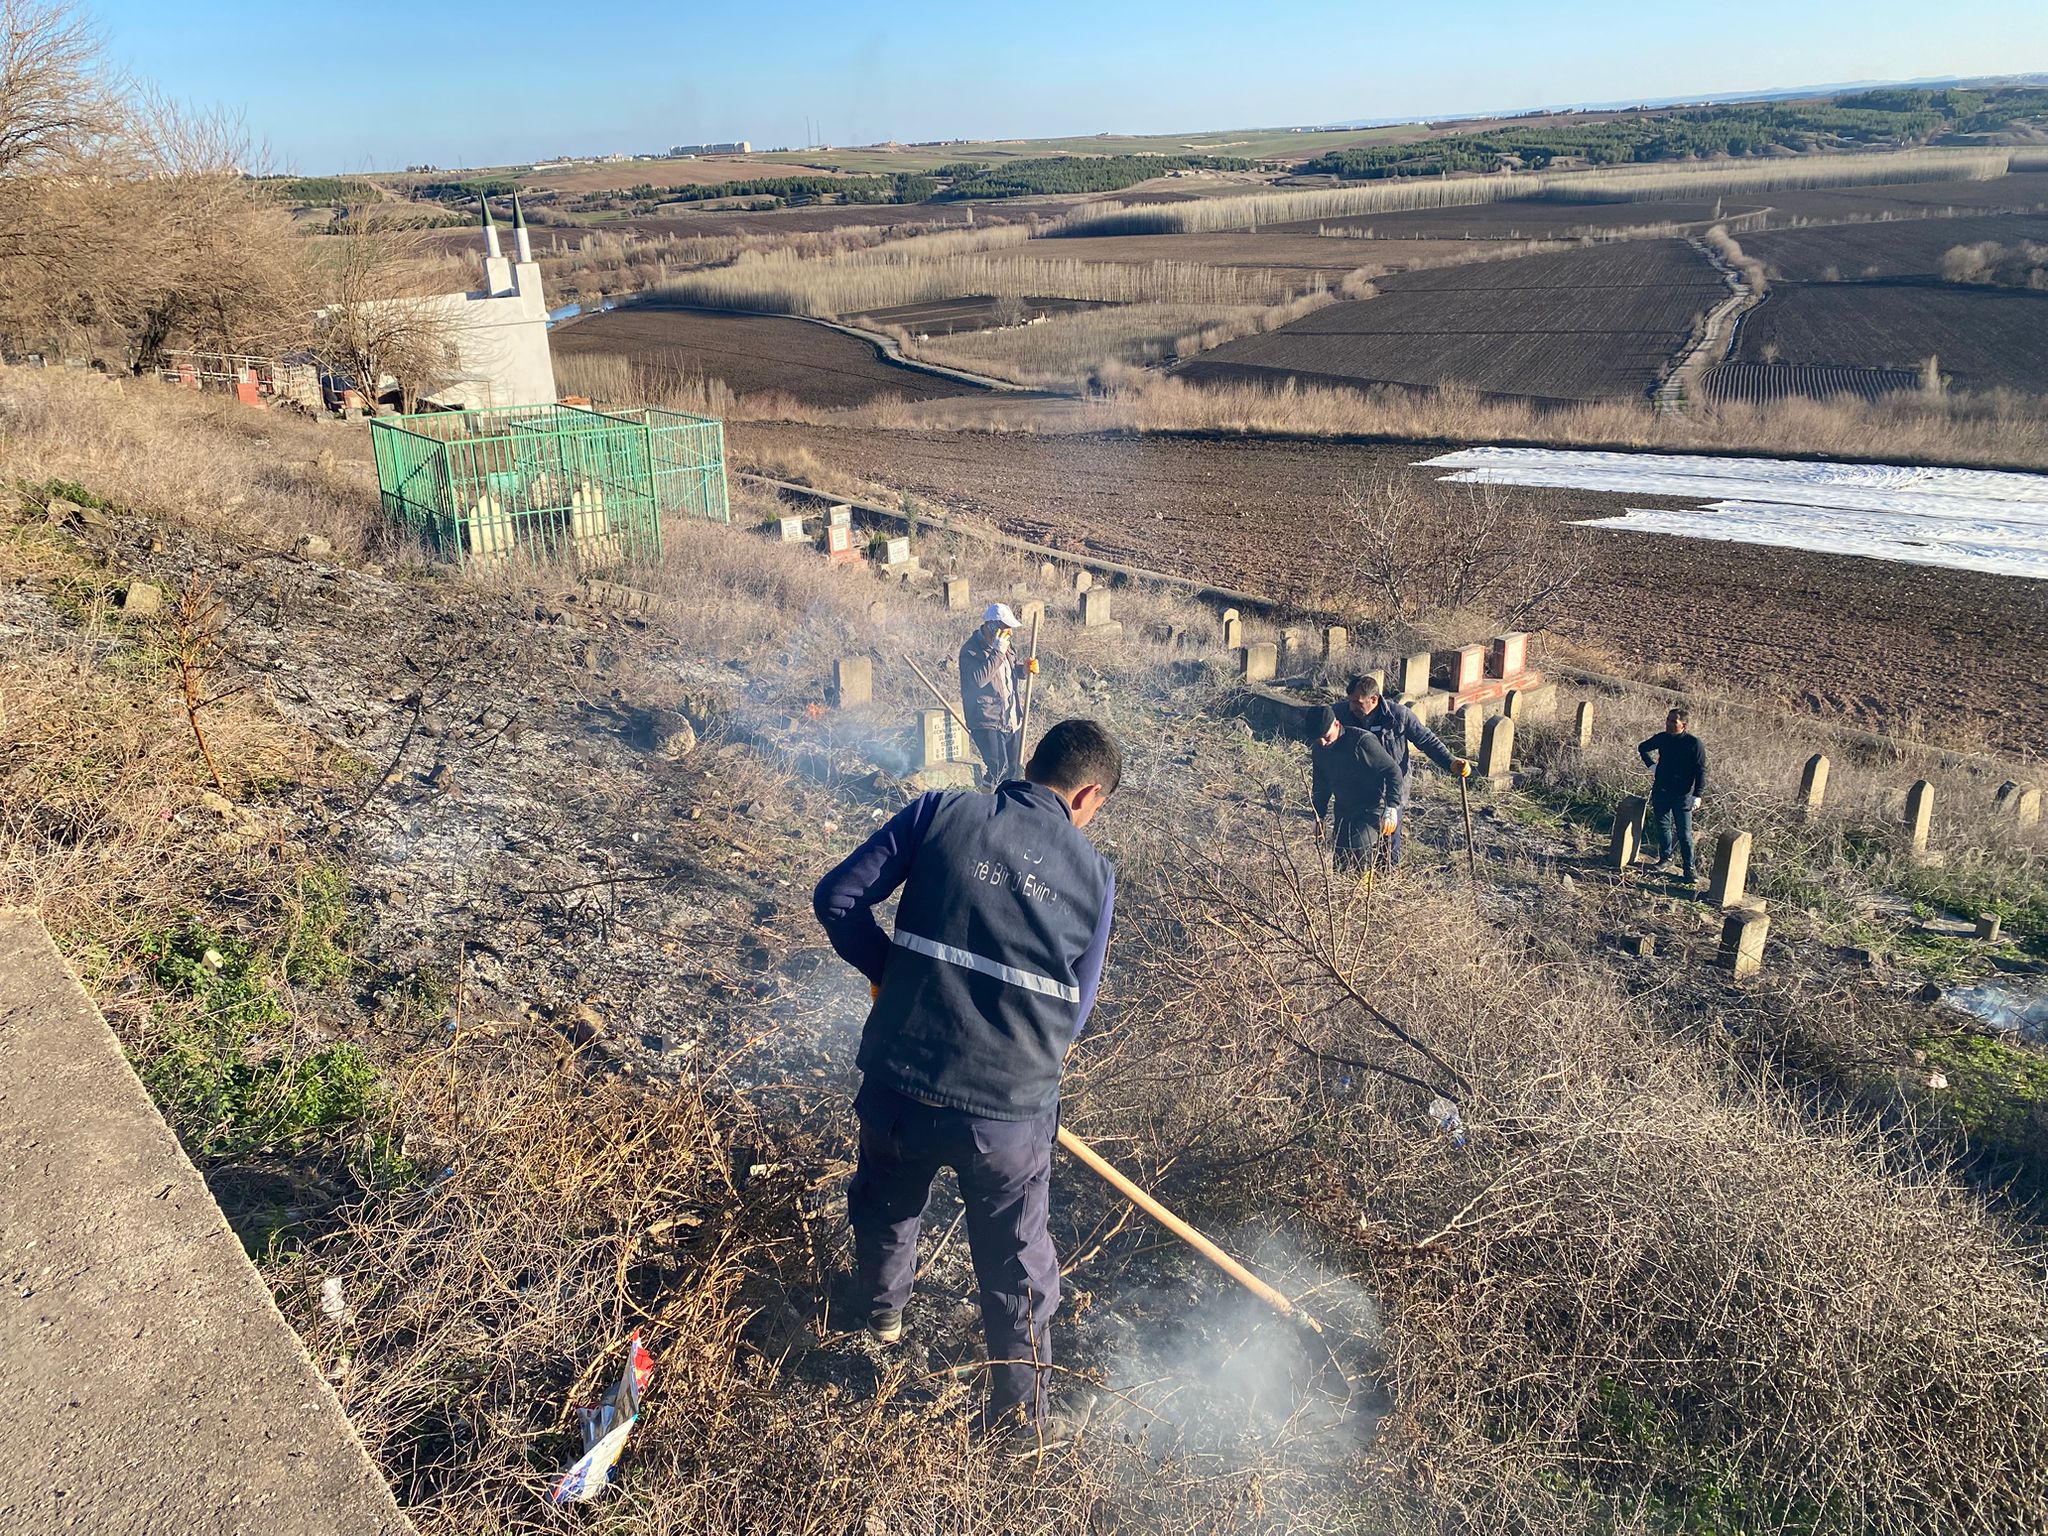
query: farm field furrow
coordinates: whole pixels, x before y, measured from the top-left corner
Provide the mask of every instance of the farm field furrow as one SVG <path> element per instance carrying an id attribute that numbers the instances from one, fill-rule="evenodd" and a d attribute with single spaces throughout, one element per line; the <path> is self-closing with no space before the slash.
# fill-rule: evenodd
<path id="1" fill-rule="evenodd" d="M 1552 625 L 1585 665 L 1674 670 L 1712 688 L 1750 693 L 1762 703 L 1840 714 L 1869 727 L 1979 736 L 2008 749 L 2048 750 L 2048 718 L 2012 703 L 2039 697 L 2038 644 L 2048 629 L 2048 582 L 1796 550 L 1679 539 L 1565 525 L 1659 503 L 1657 498 L 1539 487 L 1512 491 L 1516 504 L 1549 515 L 1591 557 L 1591 573 Z M 1309 604 L 1345 588 L 1358 555 L 1334 516 L 1345 485 L 1393 474 L 1428 505 L 1469 493 L 1411 465 L 1442 453 L 1441 447 L 1157 437 L 1073 437 L 889 431 L 744 423 L 731 428 L 738 453 L 808 450 L 824 466 L 917 494 L 1026 538 Z"/>
<path id="2" fill-rule="evenodd" d="M 1457 385 L 1490 393 L 1560 401 L 1642 396 L 1656 386 L 1665 364 L 1683 344 L 1694 320 L 1726 295 L 1726 288 L 1707 260 L 1682 241 L 1661 240 L 1399 274 L 1380 281 L 1377 299 L 1328 306 L 1286 327 L 1216 348 L 1182 370 L 1191 379 L 1267 378 L 1434 387 Z"/>
<path id="3" fill-rule="evenodd" d="M 1851 367 L 1821 364 L 1753 363 L 1723 363 L 1702 370 L 1698 390 L 1709 402 L 1760 405 L 1792 399 L 1824 400 L 1846 395 L 1863 401 L 1875 401 L 1884 395 L 1919 388 L 1921 376 L 1914 370 Z"/>
<path id="4" fill-rule="evenodd" d="M 820 325 L 785 317 L 731 314 L 635 305 L 584 318 L 555 329 L 550 338 L 557 355 L 608 354 L 724 382 L 737 395 L 780 391 L 808 405 L 837 408 L 891 397 L 920 400 L 979 393 L 973 386 L 890 362 L 870 343 Z"/>
<path id="5" fill-rule="evenodd" d="M 1734 362 L 1913 368 L 1932 355 L 1958 388 L 1972 390 L 2006 389 L 2039 394 L 2048 391 L 2048 292 L 1957 287 L 1922 281 L 1780 285 L 1743 319 Z"/>
<path id="6" fill-rule="evenodd" d="M 1304 221 L 1270 226 L 1270 234 L 1316 234 L 1319 229 L 1369 230 L 1374 241 L 1437 240 L 1450 241 L 1556 239 L 1623 234 L 1631 230 L 1672 224 L 1686 226 L 1689 233 L 1707 228 L 1716 221 L 1736 219 L 1763 206 L 1762 200 L 1714 201 L 1571 202 L 1547 199 L 1528 199 L 1443 209 L 1422 209 Z"/>

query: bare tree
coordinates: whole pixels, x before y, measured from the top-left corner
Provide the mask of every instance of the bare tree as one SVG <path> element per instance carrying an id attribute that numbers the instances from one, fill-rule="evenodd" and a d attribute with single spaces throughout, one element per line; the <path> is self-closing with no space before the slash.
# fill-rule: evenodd
<path id="1" fill-rule="evenodd" d="M 462 374 L 461 347 L 467 326 L 444 298 L 451 285 L 446 263 L 436 256 L 429 231 L 379 219 L 362 207 L 352 207 L 337 220 L 324 244 L 327 302 L 321 313 L 315 349 L 330 368 L 354 380 L 366 397 L 374 397 L 386 377 L 398 381 L 402 409 L 411 410 L 419 398 L 451 383 Z"/>
<path id="2" fill-rule="evenodd" d="M 1359 599 L 1394 619 L 1417 623 L 1451 612 L 1474 609 L 1512 627 L 1529 627 L 1568 595 L 1585 573 L 1584 548 L 1560 534 L 1553 519 L 1515 508 L 1500 488 L 1487 484 L 1458 488 L 1462 495 L 1439 495 L 1401 470 L 1386 470 L 1353 480 L 1341 491 L 1339 521 L 1355 552 L 1354 590 Z"/>

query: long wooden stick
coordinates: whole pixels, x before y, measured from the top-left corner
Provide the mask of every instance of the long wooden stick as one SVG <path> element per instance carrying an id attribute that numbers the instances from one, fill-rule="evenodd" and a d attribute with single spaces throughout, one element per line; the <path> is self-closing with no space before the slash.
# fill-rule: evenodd
<path id="1" fill-rule="evenodd" d="M 1476 854 L 1474 849 L 1472 816 L 1469 799 L 1468 777 L 1461 771 L 1459 781 L 1468 859 L 1468 876 L 1476 903 L 1477 899 Z"/>
<path id="2" fill-rule="evenodd" d="M 1304 1324 L 1320 1334 L 1321 1326 L 1290 1299 L 1251 1273 L 1247 1268 L 1133 1182 L 1064 1125 L 1056 1132 L 1059 1144 L 1141 1210 L 1254 1295 L 1291 1320 Z"/>
<path id="3" fill-rule="evenodd" d="M 906 652 L 904 660 L 937 700 L 959 725 L 979 757 L 979 745 L 974 743 L 973 733 L 964 718 L 911 657 Z"/>
<path id="4" fill-rule="evenodd" d="M 1024 700 L 1018 738 L 1018 751 L 1020 755 L 1020 769 L 1022 756 L 1028 749 L 1028 730 L 1031 713 L 1035 670 L 1027 669 Z M 1043 613 L 1034 613 L 1030 639 L 1029 661 L 1035 666 L 1038 650 L 1039 628 Z"/>

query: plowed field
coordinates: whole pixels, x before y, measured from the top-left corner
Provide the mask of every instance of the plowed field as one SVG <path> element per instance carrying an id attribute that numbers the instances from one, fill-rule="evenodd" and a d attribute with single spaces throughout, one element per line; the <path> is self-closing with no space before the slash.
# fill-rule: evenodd
<path id="1" fill-rule="evenodd" d="M 1924 281 L 1798 284 L 1777 286 L 1742 322 L 1734 362 L 1765 362 L 1773 356 L 1786 363 L 1911 369 L 1932 355 L 1959 388 L 1976 391 L 2000 388 L 2032 393 L 2048 392 L 2048 292 L 1959 287 Z"/>
<path id="2" fill-rule="evenodd" d="M 1731 219 L 1764 206 L 1761 200 L 1720 202 L 1707 201 L 1581 202 L 1528 199 L 1454 208 L 1409 210 L 1273 225 L 1271 234 L 1316 233 L 1319 228 L 1370 230 L 1375 240 L 1516 240 L 1576 238 L 1582 235 L 1617 235 L 1632 229 L 1675 224 L 1702 231 L 1718 220 Z"/>
<path id="3" fill-rule="evenodd" d="M 1561 526 L 1657 501 L 1574 491 L 1517 490 L 1516 502 L 1559 519 L 1558 538 L 1582 543 L 1594 561 L 1591 576 L 1553 627 L 1591 663 L 1679 673 L 1707 686 L 1894 730 L 1913 727 L 2015 749 L 2048 750 L 2048 722 L 2038 664 L 2041 637 L 2048 634 L 2048 583 L 1805 552 Z M 1335 443 L 882 431 L 734 424 L 735 449 L 808 447 L 822 462 L 977 516 L 1019 536 L 1303 602 L 1343 586 L 1353 555 L 1332 513 L 1346 481 L 1395 474 L 1431 502 L 1464 494 L 1409 465 L 1442 449 Z"/>
<path id="4" fill-rule="evenodd" d="M 1645 240 L 1563 253 L 1405 273 L 1379 280 L 1379 298 L 1329 306 L 1284 328 L 1219 347 L 1182 370 L 1192 378 L 1446 386 L 1560 402 L 1643 396 L 1656 386 L 1662 369 L 1685 341 L 1694 320 L 1726 295 L 1727 289 L 1706 259 L 1681 240 Z"/>
<path id="5" fill-rule="evenodd" d="M 812 406 L 843 407 L 890 397 L 919 400 L 979 393 L 973 386 L 893 363 L 870 343 L 807 321 L 784 317 L 734 314 L 631 305 L 563 325 L 550 334 L 551 345 L 558 354 L 612 354 L 722 381 L 737 394 L 781 392 Z"/>
<path id="6" fill-rule="evenodd" d="M 1845 367 L 1820 364 L 1752 363 L 1724 363 L 1703 370 L 1698 386 L 1702 397 L 1715 402 L 1759 405 L 1791 399 L 1824 400 L 1846 395 L 1864 401 L 1874 401 L 1888 394 L 1919 388 L 1921 375 L 1912 370 Z"/>
<path id="7" fill-rule="evenodd" d="M 1766 263 L 1776 277 L 1795 282 L 1939 276 L 1943 255 L 1953 247 L 1990 242 L 2013 246 L 2026 242 L 2048 245 L 2048 215 L 1989 215 L 1952 218 L 1906 219 L 1744 234 L 1740 242 L 1745 253 Z"/>

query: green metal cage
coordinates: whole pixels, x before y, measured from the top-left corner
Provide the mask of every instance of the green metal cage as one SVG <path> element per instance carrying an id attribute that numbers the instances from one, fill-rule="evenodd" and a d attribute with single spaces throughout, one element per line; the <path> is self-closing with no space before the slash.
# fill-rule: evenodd
<path id="1" fill-rule="evenodd" d="M 385 514 L 414 531 L 435 553 L 459 561 L 573 557 L 593 567 L 654 560 L 661 553 L 661 519 L 667 512 L 729 520 L 721 422 L 648 408 L 627 412 L 600 412 L 572 406 L 539 405 L 373 418 L 372 438 Z"/>

